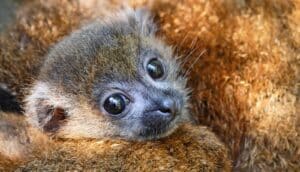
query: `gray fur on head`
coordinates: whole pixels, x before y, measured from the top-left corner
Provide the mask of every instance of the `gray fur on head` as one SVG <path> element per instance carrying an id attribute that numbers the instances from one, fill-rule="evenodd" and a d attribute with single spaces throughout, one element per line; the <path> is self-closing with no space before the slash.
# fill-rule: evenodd
<path id="1" fill-rule="evenodd" d="M 188 119 L 186 79 L 179 74 L 179 68 L 171 48 L 167 46 L 155 36 L 156 27 L 148 11 L 144 9 L 135 10 L 127 9 L 103 20 L 94 22 L 73 33 L 65 38 L 51 49 L 47 56 L 39 76 L 26 99 L 26 114 L 31 124 L 59 137 L 76 138 L 88 137 L 92 138 L 109 137 L 119 137 L 129 139 L 151 139 L 166 136 L 173 132 L 179 124 Z"/>
<path id="2" fill-rule="evenodd" d="M 157 28 L 153 21 L 153 19 L 150 14 L 150 12 L 146 9 L 140 9 L 136 11 L 135 15 L 136 21 L 137 21 L 140 28 L 141 28 L 141 32 L 146 35 L 154 35 L 157 30 Z"/>

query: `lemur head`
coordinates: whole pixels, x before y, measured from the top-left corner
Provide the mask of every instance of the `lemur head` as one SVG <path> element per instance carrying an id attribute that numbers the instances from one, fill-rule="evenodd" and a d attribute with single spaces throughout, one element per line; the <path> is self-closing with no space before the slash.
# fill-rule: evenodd
<path id="1" fill-rule="evenodd" d="M 97 21 L 71 34 L 52 48 L 47 56 L 39 76 L 31 90 L 31 94 L 27 97 L 26 114 L 31 124 L 59 137 L 72 138 L 83 138 L 118 137 L 137 140 L 154 139 L 166 136 L 172 132 L 182 122 L 188 119 L 186 79 L 180 73 L 179 68 L 171 48 L 167 46 L 155 36 L 156 28 L 147 11 L 127 9 L 104 21 Z"/>

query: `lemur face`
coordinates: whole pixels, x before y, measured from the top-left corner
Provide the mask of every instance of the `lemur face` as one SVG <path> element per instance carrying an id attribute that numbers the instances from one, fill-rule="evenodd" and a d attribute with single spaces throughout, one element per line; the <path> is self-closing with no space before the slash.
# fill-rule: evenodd
<path id="1" fill-rule="evenodd" d="M 173 132 L 179 124 L 188 119 L 186 79 L 178 73 L 180 69 L 172 53 L 172 49 L 155 37 L 155 26 L 150 19 L 148 13 L 141 10 L 136 11 L 128 10 L 123 12 L 106 22 L 96 22 L 72 34 L 56 45 L 50 52 L 43 66 L 39 77 L 27 98 L 27 107 L 26 113 L 30 122 L 34 125 L 39 127 L 45 131 L 60 137 L 80 138 L 85 137 L 95 138 L 106 137 L 118 137 L 135 140 L 154 139 L 166 136 Z"/>
<path id="2" fill-rule="evenodd" d="M 124 137 L 136 139 L 146 139 L 159 138 L 169 134 L 186 118 L 187 112 L 186 108 L 187 102 L 187 95 L 185 87 L 185 79 L 179 75 L 178 67 L 176 62 L 170 54 L 165 51 L 169 51 L 167 47 L 163 47 L 162 52 L 154 46 L 158 40 L 148 40 L 147 47 L 143 47 L 143 43 L 139 42 L 140 50 L 130 56 L 136 58 L 135 63 L 130 63 L 131 67 L 127 66 L 132 69 L 131 74 L 124 74 L 122 70 L 124 63 L 128 63 L 129 58 L 125 57 L 119 65 L 111 64 L 111 69 L 112 73 L 107 73 L 107 76 L 101 76 L 101 82 L 95 82 L 97 83 L 94 87 L 94 96 L 96 101 L 97 107 L 103 115 L 107 116 L 113 123 L 117 125 L 120 130 L 120 135 Z"/>

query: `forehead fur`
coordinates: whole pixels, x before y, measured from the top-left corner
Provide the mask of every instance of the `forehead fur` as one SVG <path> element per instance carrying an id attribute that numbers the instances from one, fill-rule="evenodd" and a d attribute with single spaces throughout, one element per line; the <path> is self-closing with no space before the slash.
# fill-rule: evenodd
<path id="1" fill-rule="evenodd" d="M 129 79 L 136 78 L 137 72 L 137 67 L 141 53 L 142 49 L 148 48 L 152 48 L 155 44 L 154 36 L 156 29 L 156 27 L 152 20 L 148 11 L 141 9 L 135 11 L 130 8 L 128 8 L 110 17 L 101 22 L 107 27 L 102 30 L 110 33 L 110 38 L 103 46 L 99 48 L 98 53 L 97 64 L 103 67 L 100 69 L 102 70 L 97 73 L 110 79 Z"/>
<path id="2" fill-rule="evenodd" d="M 121 35 L 121 34 L 116 37 L 114 41 L 115 41 L 113 45 L 106 45 L 99 49 L 96 56 L 96 60 L 94 64 L 96 73 L 95 72 L 96 77 L 107 79 L 127 79 L 134 78 L 137 74 L 137 68 L 139 47 L 138 38 L 137 36 L 129 35 Z"/>
<path id="3" fill-rule="evenodd" d="M 95 22 L 75 32 L 53 47 L 48 56 L 41 71 L 40 80 L 57 83 L 70 92 L 76 92 L 80 91 L 82 93 L 91 91 L 92 86 L 94 81 L 105 78 L 124 79 L 135 78 L 137 71 L 138 56 L 142 40 L 153 37 L 156 28 L 149 16 L 148 12 L 141 10 L 135 11 L 131 9 L 127 9 L 113 16 L 104 20 Z"/>

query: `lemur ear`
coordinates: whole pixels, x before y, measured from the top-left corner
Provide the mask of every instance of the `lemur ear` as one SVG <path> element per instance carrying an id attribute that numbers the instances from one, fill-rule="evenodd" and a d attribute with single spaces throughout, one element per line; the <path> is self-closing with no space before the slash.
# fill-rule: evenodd
<path id="1" fill-rule="evenodd" d="M 52 94 L 56 91 L 49 89 L 46 84 L 42 83 L 38 83 L 32 88 L 31 93 L 26 99 L 26 112 L 25 114 L 27 117 L 28 122 L 32 125 L 39 128 L 45 132 L 50 133 L 54 133 L 59 130 L 59 128 L 64 124 L 66 117 L 67 119 L 67 115 L 66 110 L 59 105 L 64 103 L 59 101 L 61 98 L 56 99 L 58 97 Z"/>
<path id="2" fill-rule="evenodd" d="M 154 35 L 156 33 L 157 29 L 157 27 L 153 20 L 153 17 L 151 15 L 149 10 L 145 8 L 140 8 L 135 10 L 135 19 L 142 34 L 147 35 L 145 36 Z"/>
<path id="3" fill-rule="evenodd" d="M 60 127 L 62 125 L 66 118 L 66 114 L 65 110 L 59 107 L 56 107 L 49 110 L 48 109 L 48 114 L 49 118 L 43 126 L 43 131 L 48 132 L 56 132 Z"/>
<path id="4" fill-rule="evenodd" d="M 35 109 L 31 109 L 32 112 L 29 117 L 30 122 L 36 124 L 34 125 L 38 125 L 38 129 L 39 128 L 45 132 L 50 133 L 54 133 L 59 130 L 59 129 L 63 124 L 64 123 L 67 116 L 67 115 L 66 111 L 62 108 L 60 107 L 56 107 L 49 105 L 45 104 L 41 99 L 38 104 L 37 102 Z"/>

